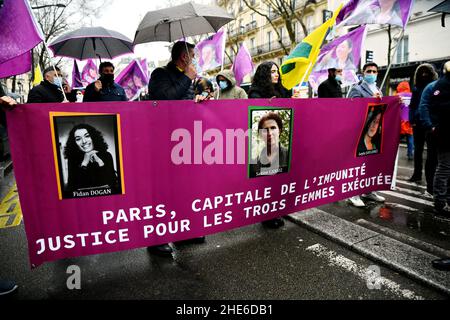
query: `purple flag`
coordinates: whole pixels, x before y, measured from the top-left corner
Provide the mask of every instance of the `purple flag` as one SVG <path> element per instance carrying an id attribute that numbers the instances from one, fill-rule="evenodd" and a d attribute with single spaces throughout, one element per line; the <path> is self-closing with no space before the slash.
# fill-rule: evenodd
<path id="1" fill-rule="evenodd" d="M 27 72 L 31 69 L 31 58 L 30 51 L 42 41 L 43 37 L 33 18 L 28 2 L 23 0 L 5 0 L 4 5 L 0 10 L 0 37 L 1 41 L 0 52 L 0 74 L 5 77 Z"/>
<path id="2" fill-rule="evenodd" d="M 409 18 L 414 0 L 350 0 L 341 10 L 336 20 L 336 24 L 349 25 L 376 24 L 388 24 L 400 26 L 404 28 Z"/>
<path id="3" fill-rule="evenodd" d="M 140 61 L 140 64 L 143 72 L 146 77 L 146 83 L 148 84 L 150 78 L 149 73 L 147 62 L 146 58 L 138 60 Z"/>
<path id="4" fill-rule="evenodd" d="M 4 62 L 0 64 L 0 78 L 5 78 L 11 76 L 25 73 L 31 70 L 31 64 L 32 66 L 31 57 L 31 50 L 21 55 Z"/>
<path id="5" fill-rule="evenodd" d="M 82 86 L 86 87 L 87 86 L 91 83 L 97 80 L 98 73 L 97 72 L 97 68 L 95 64 L 92 59 L 89 59 L 82 71 L 81 78 Z"/>
<path id="6" fill-rule="evenodd" d="M 332 68 L 343 69 L 342 85 L 348 86 L 359 81 L 356 74 L 361 58 L 361 53 L 367 29 L 366 26 L 362 26 L 340 37 L 339 37 L 322 47 L 317 62 L 309 79 L 309 81 L 314 91 L 317 91 L 318 85 L 328 77 L 328 69 Z"/>
<path id="7" fill-rule="evenodd" d="M 253 72 L 254 68 L 251 55 L 250 54 L 244 43 L 242 43 L 238 52 L 235 58 L 232 69 L 234 73 L 236 81 L 236 84 L 239 86 L 242 82 L 245 76 Z"/>
<path id="8" fill-rule="evenodd" d="M 83 83 L 82 83 L 80 74 L 78 66 L 76 62 L 76 60 L 73 60 L 72 81 L 72 87 L 83 87 Z"/>
<path id="9" fill-rule="evenodd" d="M 141 89 L 145 88 L 148 83 L 147 77 L 142 70 L 141 63 L 135 60 L 133 60 L 119 75 L 116 79 L 116 83 L 117 83 L 124 88 L 127 97 L 129 101 L 136 99 L 140 93 Z"/>
<path id="10" fill-rule="evenodd" d="M 223 63 L 225 44 L 225 37 L 226 35 L 222 27 L 217 33 L 204 40 L 200 42 L 196 45 L 196 49 L 198 52 L 199 61 L 198 59 L 199 66 L 201 70 L 205 71 L 220 67 Z"/>

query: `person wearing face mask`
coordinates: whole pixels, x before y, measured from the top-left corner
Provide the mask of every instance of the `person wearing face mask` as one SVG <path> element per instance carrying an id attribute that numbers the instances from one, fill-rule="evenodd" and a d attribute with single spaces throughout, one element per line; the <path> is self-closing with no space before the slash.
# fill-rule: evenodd
<path id="1" fill-rule="evenodd" d="M 353 98 L 371 98 L 369 97 L 381 98 L 382 96 L 381 92 L 376 83 L 377 79 L 378 71 L 378 64 L 371 62 L 367 63 L 363 66 L 363 80 L 358 84 L 352 87 L 348 94 L 348 97 Z M 361 198 L 378 202 L 384 202 L 385 198 L 379 195 L 375 192 L 371 192 L 360 196 L 355 196 L 348 199 L 350 203 L 356 207 L 363 207 L 366 205 Z"/>
<path id="2" fill-rule="evenodd" d="M 194 100 L 198 102 L 208 99 L 208 96 L 199 95 L 195 96 L 193 82 L 197 76 L 197 72 L 194 45 L 183 41 L 178 41 L 173 45 L 171 53 L 171 61 L 164 67 L 157 68 L 152 72 L 150 81 L 148 87 L 148 94 L 149 100 Z M 151 253 L 158 256 L 172 258 L 173 248 L 167 243 L 161 245 L 151 246 L 146 249 Z M 205 242 L 205 237 L 200 237 L 178 242 L 176 244 L 185 243 L 201 243 Z"/>
<path id="3" fill-rule="evenodd" d="M 171 61 L 164 67 L 157 68 L 152 72 L 150 81 L 148 87 L 149 100 L 194 100 L 195 96 L 194 94 L 193 83 L 197 76 L 196 62 L 195 57 L 194 45 L 183 41 L 178 41 L 173 45 L 171 53 Z"/>
<path id="4" fill-rule="evenodd" d="M 343 69 L 331 68 L 328 71 L 328 79 L 324 81 L 319 85 L 318 90 L 318 98 L 343 98 L 341 86 L 342 77 Z"/>
<path id="5" fill-rule="evenodd" d="M 63 102 L 65 99 L 61 88 L 62 86 L 66 97 L 69 102 L 76 102 L 76 92 L 72 91 L 66 80 L 63 77 L 59 68 L 51 66 L 45 69 L 43 75 L 44 80 L 40 84 L 36 86 L 31 89 L 28 96 L 27 103 L 54 103 Z"/>
<path id="6" fill-rule="evenodd" d="M 104 62 L 100 64 L 99 69 L 100 78 L 87 86 L 83 98 L 83 102 L 91 102 L 114 101 L 128 101 L 126 96 L 125 91 L 121 86 L 114 82 L 114 65 L 110 62 Z"/>
<path id="7" fill-rule="evenodd" d="M 247 99 L 247 94 L 244 89 L 237 86 L 234 74 L 232 70 L 224 70 L 218 73 L 216 80 L 219 87 L 214 94 L 216 99 Z"/>

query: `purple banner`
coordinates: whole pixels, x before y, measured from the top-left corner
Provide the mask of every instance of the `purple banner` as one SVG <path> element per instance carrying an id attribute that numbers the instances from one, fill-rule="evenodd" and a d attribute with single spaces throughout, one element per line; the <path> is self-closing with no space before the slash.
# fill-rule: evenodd
<path id="1" fill-rule="evenodd" d="M 136 99 L 139 95 L 142 89 L 144 89 L 148 84 L 148 78 L 142 69 L 140 61 L 133 60 L 118 76 L 116 79 L 117 83 L 124 88 L 127 97 L 129 101 Z"/>
<path id="2" fill-rule="evenodd" d="M 32 60 L 31 55 L 31 50 L 21 55 L 4 62 L 0 64 L 0 78 L 4 78 L 25 73 L 31 70 L 32 63 L 31 60 Z"/>
<path id="3" fill-rule="evenodd" d="M 200 42 L 196 45 L 197 55 L 199 57 L 198 62 L 200 68 L 203 71 L 214 69 L 221 66 L 223 63 L 224 54 L 225 46 L 225 40 L 226 34 L 222 27 L 217 33 L 210 37 Z"/>
<path id="4" fill-rule="evenodd" d="M 93 61 L 92 59 L 89 59 L 86 64 L 83 68 L 81 76 L 81 81 L 83 86 L 85 87 L 89 85 L 91 83 L 97 80 L 98 74 L 97 67 Z"/>
<path id="5" fill-rule="evenodd" d="M 350 0 L 342 9 L 337 17 L 336 24 L 349 25 L 376 24 L 388 24 L 400 26 L 404 28 L 406 25 L 410 16 L 413 3 L 413 0 Z"/>
<path id="6" fill-rule="evenodd" d="M 199 104 L 189 101 L 176 101 L 22 105 L 7 113 L 8 128 L 15 173 L 28 241 L 30 261 L 33 267 L 47 261 L 144 247 L 216 233 L 332 202 L 370 191 L 390 188 L 399 139 L 400 109 L 396 96 L 380 99 L 283 99 L 215 100 Z M 268 136 L 265 128 L 277 120 L 278 134 Z M 368 129 L 376 119 L 376 133 L 368 137 Z"/>
<path id="7" fill-rule="evenodd" d="M 21 56 L 28 52 L 42 41 L 43 37 L 33 18 L 28 2 L 24 0 L 5 0 L 4 5 L 0 10 L 0 37 L 1 41 L 0 52 L 0 64 L 6 62 L 16 57 Z M 2 73 L 5 72 L 2 66 Z"/>
<path id="8" fill-rule="evenodd" d="M 366 33 L 366 26 L 362 26 L 344 35 L 333 40 L 333 41 L 322 47 L 316 64 L 310 76 L 309 81 L 314 91 L 317 92 L 317 89 L 320 83 L 327 79 L 328 75 L 328 69 L 331 68 L 343 69 L 342 83 L 344 87 L 359 82 L 355 72 L 358 70 L 361 57 L 361 53 Z"/>
<path id="9" fill-rule="evenodd" d="M 72 78 L 72 82 L 71 86 L 74 88 L 84 87 L 83 86 L 83 84 L 81 80 L 81 76 L 79 70 L 78 65 L 76 62 L 76 60 L 73 60 Z"/>

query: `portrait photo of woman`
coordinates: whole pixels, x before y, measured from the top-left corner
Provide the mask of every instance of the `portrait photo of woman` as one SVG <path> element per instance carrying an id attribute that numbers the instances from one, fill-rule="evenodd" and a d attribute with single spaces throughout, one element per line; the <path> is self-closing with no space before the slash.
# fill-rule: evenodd
<path id="1" fill-rule="evenodd" d="M 114 126 L 115 116 L 95 116 L 85 121 L 87 117 L 65 116 L 55 120 L 56 124 L 55 132 L 60 142 L 60 149 L 58 153 L 59 159 L 58 159 L 62 193 L 63 198 L 72 198 L 111 195 L 121 193 L 120 172 L 118 171 L 120 160 L 118 156 L 116 135 L 113 133 L 116 128 L 106 129 L 109 123 Z M 101 130 L 96 128 L 96 124 L 103 129 Z M 102 130 L 109 131 L 107 135 Z M 100 117 L 109 117 L 110 119 Z M 112 147 L 108 144 L 115 145 Z"/>
<path id="2" fill-rule="evenodd" d="M 291 109 L 276 110 L 252 111 L 252 120 L 254 124 L 252 132 L 252 142 L 251 151 L 252 155 L 249 167 L 249 177 L 252 178 L 262 176 L 276 175 L 276 174 L 288 172 L 289 168 L 290 156 L 289 148 L 290 142 L 290 132 L 291 122 Z"/>
<path id="3" fill-rule="evenodd" d="M 386 108 L 386 105 L 375 105 L 369 106 L 365 124 L 358 144 L 357 151 L 357 156 L 359 157 L 369 155 L 377 154 L 381 152 L 382 140 L 382 121 L 384 112 Z"/>

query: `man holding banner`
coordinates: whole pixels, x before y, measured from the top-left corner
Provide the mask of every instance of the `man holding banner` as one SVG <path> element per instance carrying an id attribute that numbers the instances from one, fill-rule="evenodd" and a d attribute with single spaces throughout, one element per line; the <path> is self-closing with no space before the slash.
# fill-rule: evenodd
<path id="1" fill-rule="evenodd" d="M 366 63 L 363 68 L 364 77 L 363 81 L 359 84 L 353 86 L 348 95 L 349 98 L 367 98 L 371 97 L 380 98 L 382 97 L 380 89 L 377 87 L 376 83 L 378 71 L 378 65 L 374 63 Z M 354 196 L 348 199 L 355 207 L 364 207 L 365 203 L 362 201 L 361 197 L 378 202 L 384 202 L 385 198 L 381 196 L 374 192 L 366 194 L 362 194 L 360 198 L 360 196 Z"/>
<path id="2" fill-rule="evenodd" d="M 66 96 L 69 102 L 76 102 L 76 94 L 70 87 L 67 82 L 63 77 L 59 68 L 50 66 L 52 67 L 47 67 L 44 71 L 44 80 L 38 85 L 32 88 L 29 93 L 27 103 L 42 103 L 63 102 L 65 97 L 61 89 L 62 86 Z"/>

